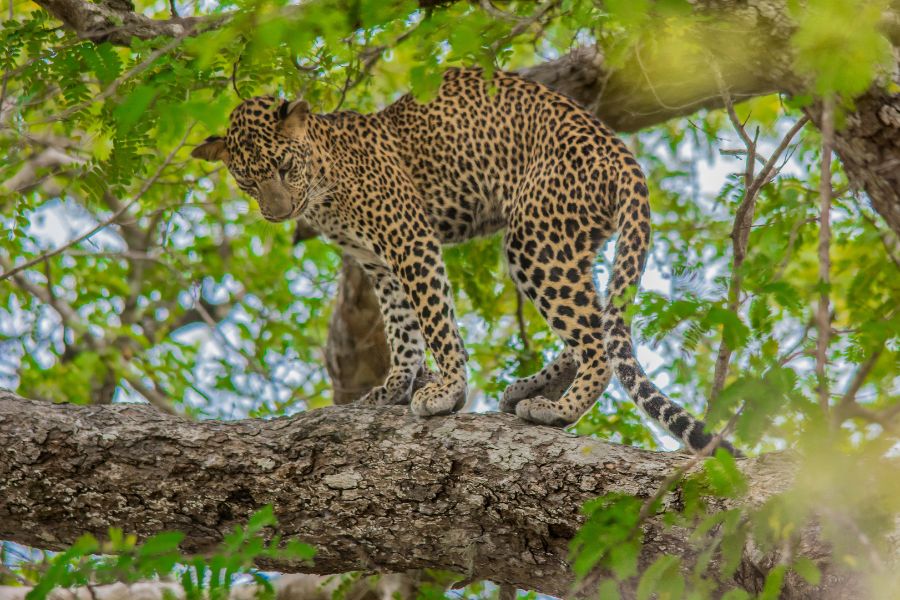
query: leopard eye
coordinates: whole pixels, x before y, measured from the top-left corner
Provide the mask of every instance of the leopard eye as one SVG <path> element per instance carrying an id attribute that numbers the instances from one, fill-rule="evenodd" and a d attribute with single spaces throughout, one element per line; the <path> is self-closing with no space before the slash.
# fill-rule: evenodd
<path id="1" fill-rule="evenodd" d="M 242 175 L 238 175 L 234 173 L 232 173 L 233 178 L 240 188 L 250 187 L 251 183 L 250 179 L 249 179 Z"/>
<path id="2" fill-rule="evenodd" d="M 235 178 L 237 185 L 244 192 L 252 195 L 256 190 L 257 187 L 255 183 L 249 181 Z"/>
<path id="3" fill-rule="evenodd" d="M 293 157 L 288 157 L 282 164 L 278 169 L 278 174 L 283 182 L 293 166 Z"/>

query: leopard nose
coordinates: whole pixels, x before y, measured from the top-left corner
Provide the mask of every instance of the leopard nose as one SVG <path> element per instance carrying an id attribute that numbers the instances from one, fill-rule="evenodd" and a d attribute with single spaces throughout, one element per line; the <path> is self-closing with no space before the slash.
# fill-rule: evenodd
<path id="1" fill-rule="evenodd" d="M 260 206 L 261 211 L 265 217 L 271 220 L 279 220 L 287 218 L 293 212 L 293 207 L 290 194 L 283 184 L 276 179 L 271 179 L 260 184 L 258 201 Z"/>

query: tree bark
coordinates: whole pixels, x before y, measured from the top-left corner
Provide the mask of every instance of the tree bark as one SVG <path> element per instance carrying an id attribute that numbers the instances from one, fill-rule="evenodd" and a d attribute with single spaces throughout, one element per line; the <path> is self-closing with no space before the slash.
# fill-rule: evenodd
<path id="1" fill-rule="evenodd" d="M 167 529 L 185 532 L 184 551 L 201 553 L 214 547 L 236 525 L 266 503 L 274 505 L 281 535 L 314 544 L 319 550 L 314 565 L 267 562 L 259 566 L 286 572 L 402 571 L 425 568 L 453 569 L 467 578 L 484 579 L 559 596 L 568 596 L 574 580 L 567 564 L 569 542 L 583 520 L 579 507 L 586 500 L 611 491 L 650 497 L 669 473 L 689 459 L 683 454 L 650 452 L 570 435 L 557 429 L 531 425 L 503 414 L 460 414 L 443 418 L 419 419 L 403 408 L 332 407 L 272 420 L 190 422 L 143 405 L 82 406 L 46 404 L 0 391 L 0 539 L 58 550 L 85 532 L 104 537 L 109 527 L 120 527 L 143 538 Z M 796 472 L 796 459 L 786 453 L 739 460 L 750 486 L 748 502 L 759 503 L 789 486 Z M 810 531 L 801 542 L 804 555 L 823 561 L 823 585 L 816 589 L 789 578 L 789 598 L 858 598 L 858 580 L 827 564 L 828 550 Z M 688 541 L 690 530 L 664 526 L 664 512 L 645 521 L 642 567 L 663 553 L 690 558 L 696 550 Z M 725 583 L 756 591 L 778 556 L 762 555 L 748 544 L 735 581 Z M 664 511 L 679 508 L 678 491 L 664 502 Z M 710 499 L 711 511 L 730 507 L 728 500 Z"/>

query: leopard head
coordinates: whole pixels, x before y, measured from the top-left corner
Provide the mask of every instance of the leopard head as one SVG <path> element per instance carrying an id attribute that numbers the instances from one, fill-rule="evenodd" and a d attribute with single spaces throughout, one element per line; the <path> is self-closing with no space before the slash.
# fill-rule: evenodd
<path id="1" fill-rule="evenodd" d="M 222 160 L 241 189 L 256 199 L 264 218 L 274 223 L 297 218 L 304 210 L 308 202 L 310 145 L 307 133 L 310 117 L 309 105 L 303 101 L 287 102 L 268 95 L 245 100 L 231 113 L 229 127 L 224 137 L 212 136 L 191 152 L 193 157 L 215 162 Z"/>

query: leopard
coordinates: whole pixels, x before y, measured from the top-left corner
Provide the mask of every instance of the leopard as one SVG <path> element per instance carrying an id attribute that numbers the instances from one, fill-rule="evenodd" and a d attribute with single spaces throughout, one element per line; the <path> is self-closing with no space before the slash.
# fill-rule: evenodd
<path id="1" fill-rule="evenodd" d="M 244 100 L 232 111 L 225 136 L 212 136 L 191 151 L 194 158 L 223 163 L 241 190 L 256 200 L 263 218 L 275 223 L 302 218 L 361 265 L 371 282 L 381 309 L 392 360 L 385 380 L 359 401 L 371 405 L 407 404 L 416 416 L 438 416 L 461 410 L 468 396 L 467 353 L 461 336 L 441 246 L 503 231 L 502 244 L 510 277 L 563 342 L 561 353 L 538 373 L 510 383 L 501 396 L 499 410 L 537 424 L 560 427 L 574 423 L 598 401 L 614 375 L 639 408 L 696 454 L 717 446 L 733 451 L 731 444 L 707 432 L 705 424 L 669 398 L 648 377 L 636 357 L 627 310 L 637 291 L 651 244 L 651 217 L 648 185 L 640 165 L 623 140 L 595 116 L 567 96 L 515 73 L 459 67 L 447 69 L 433 97 L 423 101 L 408 93 L 377 112 L 313 112 L 307 101 L 260 96 Z M 605 296 L 597 284 L 595 268 L 607 240 L 616 235 L 615 252 Z M 428 349 L 439 372 L 420 388 L 413 385 L 426 360 Z"/>

